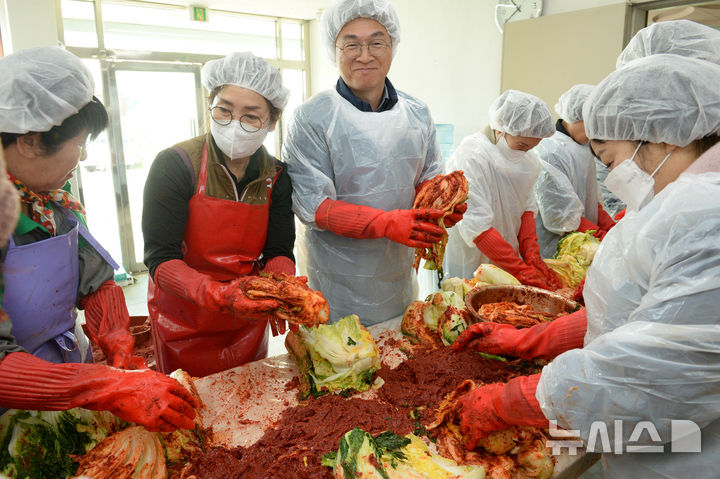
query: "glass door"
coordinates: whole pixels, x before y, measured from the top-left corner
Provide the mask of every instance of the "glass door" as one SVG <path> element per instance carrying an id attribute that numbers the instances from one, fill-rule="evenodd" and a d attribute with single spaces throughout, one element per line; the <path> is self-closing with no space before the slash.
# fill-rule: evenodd
<path id="1" fill-rule="evenodd" d="M 108 189 L 110 176 L 102 170 L 88 171 L 97 168 L 89 161 L 84 161 L 81 190 L 84 203 L 107 213 L 88 216 L 89 227 L 94 231 L 108 232 L 108 238 L 97 237 L 129 272 L 143 271 L 143 239 L 141 225 L 144 183 L 150 167 L 157 153 L 179 142 L 201 134 L 204 129 L 205 108 L 199 76 L 200 65 L 141 62 L 115 62 L 106 60 L 103 75 L 103 90 L 107 91 L 105 102 L 110 114 L 110 124 L 108 137 L 112 169 L 112 189 Z M 112 202 L 118 215 L 106 214 L 112 211 Z M 91 173 L 98 178 L 90 183 Z M 110 227 L 116 219 L 118 228 Z"/>

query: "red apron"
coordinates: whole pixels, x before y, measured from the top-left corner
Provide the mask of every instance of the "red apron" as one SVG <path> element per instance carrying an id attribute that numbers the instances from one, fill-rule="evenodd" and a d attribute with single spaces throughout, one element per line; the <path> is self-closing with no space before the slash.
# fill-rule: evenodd
<path id="1" fill-rule="evenodd" d="M 209 311 L 191 302 L 167 293 L 156 286 L 151 277 L 148 288 L 148 305 L 158 369 L 166 374 L 180 368 L 194 376 L 200 377 L 229 369 L 250 361 L 266 357 L 268 344 L 267 321 L 249 321 L 232 314 Z M 207 144 L 204 145 L 196 192 L 189 202 L 189 214 L 183 242 L 184 261 L 191 267 L 219 281 L 229 281 L 240 276 L 258 273 L 258 261 L 266 242 L 272 181 L 268 180 L 268 203 L 263 205 L 251 205 L 234 201 L 205 196 L 207 176 Z"/>

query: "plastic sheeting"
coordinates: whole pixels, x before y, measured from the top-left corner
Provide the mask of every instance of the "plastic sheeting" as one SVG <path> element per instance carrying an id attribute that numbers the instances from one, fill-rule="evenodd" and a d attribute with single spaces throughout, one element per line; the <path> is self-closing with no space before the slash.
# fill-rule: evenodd
<path id="1" fill-rule="evenodd" d="M 541 171 L 540 163 L 533 151 L 527 152 L 521 160 L 514 162 L 505 158 L 483 133 L 477 133 L 464 139 L 446 164 L 446 171 L 463 170 L 469 184 L 468 208 L 461 221 L 454 227 L 448 230 L 449 236 L 444 269 L 447 277 L 456 277 L 471 278 L 479 264 L 492 262 L 482 254 L 473 242 L 476 237 L 493 226 L 517 252 L 518 246 L 518 235 L 523 211 L 538 212 L 532 187 Z"/>
<path id="2" fill-rule="evenodd" d="M 386 239 L 355 239 L 343 237 L 316 227 L 314 222 L 316 208 L 327 198 L 387 210 L 412 208 L 416 185 L 441 173 L 441 156 L 430 112 L 425 104 L 399 91 L 399 102 L 390 110 L 382 112 L 361 112 L 333 90 L 318 94 L 299 108 L 290 122 L 282 156 L 293 182 L 293 210 L 306 226 L 297 243 L 299 271 L 308 276 L 310 286 L 323 292 L 330 305 L 332 322 L 350 314 L 357 314 L 364 325 L 371 325 L 402 314 L 409 303 L 417 298 L 415 273 L 412 267 L 414 249 Z"/>
<path id="3" fill-rule="evenodd" d="M 540 159 L 543 168 L 534 187 L 539 213 L 536 217 L 537 233 L 542 257 L 549 258 L 554 254 L 559 240 L 566 233 L 577 230 L 582 216 L 596 224 L 600 197 L 594 158 L 587 145 L 580 145 L 567 135 L 557 131 L 551 138 L 542 140 L 534 150 Z"/>
<path id="4" fill-rule="evenodd" d="M 604 454 L 606 477 L 717 477 L 717 458 L 720 453 L 720 332 L 717 309 L 720 302 L 720 243 L 717 232 L 720 220 L 720 172 L 715 171 L 699 175 L 685 174 L 668 186 L 640 211 L 628 214 L 605 238 L 588 273 L 584 294 L 588 313 L 588 326 L 584 348 L 565 352 L 544 368 L 536 395 L 546 416 L 558 420 L 560 426 L 579 431 L 582 438 L 588 440 L 593 420 L 606 423 L 610 444 L 616 444 L 614 420 L 624 420 L 624 434 L 616 439 L 623 445 L 652 445 L 650 434 L 646 433 L 632 442 L 629 435 L 639 421 L 650 421 L 657 431 L 661 442 L 668 443 L 672 437 L 672 420 L 691 420 L 702 429 L 702 454 L 670 454 L 670 444 L 665 444 L 665 454 Z"/>

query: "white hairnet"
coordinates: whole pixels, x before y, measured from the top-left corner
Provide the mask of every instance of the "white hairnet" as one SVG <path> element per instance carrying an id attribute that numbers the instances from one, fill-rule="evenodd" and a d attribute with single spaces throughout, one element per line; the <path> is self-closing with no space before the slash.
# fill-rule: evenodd
<path id="1" fill-rule="evenodd" d="M 583 104 L 593 89 L 595 85 L 585 84 L 576 84 L 560 96 L 555 107 L 556 113 L 564 120 L 570 123 L 574 123 L 583 120 L 582 111 Z"/>
<path id="2" fill-rule="evenodd" d="M 584 124 L 588 138 L 599 140 L 640 140 L 655 143 L 663 142 L 683 147 L 696 140 L 720 132 L 720 94 L 717 89 L 720 84 L 720 66 L 709 62 L 673 55 L 651 55 L 637 60 L 610 74 L 593 90 L 583 107 Z"/>
<path id="3" fill-rule="evenodd" d="M 616 63 L 617 69 L 634 60 L 656 54 L 672 54 L 704 60 L 720 64 L 720 31 L 690 20 L 676 20 L 656 23 L 639 31 L 630 41 L 618 58 Z"/>
<path id="4" fill-rule="evenodd" d="M 542 99 L 527 93 L 515 90 L 507 90 L 491 104 L 489 111 L 489 122 L 492 129 L 516 136 L 521 136 L 535 138 L 546 138 L 552 136 L 555 131 L 552 112 L 549 107 Z"/>
<path id="5" fill-rule="evenodd" d="M 0 132 L 22 134 L 30 132 L 48 132 L 52 127 L 62 124 L 64 120 L 73 115 L 92 100 L 94 89 L 94 84 L 91 73 L 78 57 L 58 47 L 53 46 L 23 50 L 0 59 L 0 128 Z"/>
<path id="6" fill-rule="evenodd" d="M 282 85 L 282 79 L 279 70 L 273 67 L 265 60 L 249 52 L 235 52 L 224 57 L 206 62 L 201 71 L 202 84 L 209 92 L 220 86 L 227 85 L 233 85 L 249 89 L 263 96 L 275 107 L 282 110 L 287 105 L 290 91 Z"/>
<path id="7" fill-rule="evenodd" d="M 384 26 L 391 38 L 393 56 L 400 41 L 400 29 L 398 17 L 393 7 L 388 0 L 335 0 L 324 12 L 321 18 L 322 35 L 330 58 L 335 63 L 336 55 L 336 42 L 338 34 L 345 24 L 357 18 L 372 18 Z"/>

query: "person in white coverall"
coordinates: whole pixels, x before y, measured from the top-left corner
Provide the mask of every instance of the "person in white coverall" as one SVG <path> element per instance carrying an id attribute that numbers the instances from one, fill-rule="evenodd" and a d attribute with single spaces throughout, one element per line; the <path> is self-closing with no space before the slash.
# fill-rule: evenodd
<path id="1" fill-rule="evenodd" d="M 290 122 L 282 156 L 293 183 L 293 209 L 306 228 L 298 242 L 298 267 L 309 279 L 310 286 L 321 291 L 329 301 L 332 322 L 350 314 L 357 314 L 364 325 L 370 325 L 402 315 L 408 304 L 415 299 L 415 273 L 411 268 L 414 248 L 425 248 L 440 240 L 444 231 L 438 224 L 441 210 L 411 210 L 416 192 L 422 183 L 441 173 L 441 154 L 429 109 L 423 102 L 394 88 L 387 76 L 400 37 L 398 17 L 388 0 L 337 0 L 328 7 L 321 19 L 324 40 L 330 57 L 339 66 L 340 76 L 335 88 L 315 95 L 296 110 Z M 447 228 L 462 217 L 460 207 L 442 221 Z"/>
<path id="2" fill-rule="evenodd" d="M 538 375 L 517 377 L 508 383 L 482 386 L 461 397 L 456 405 L 467 447 L 490 432 L 516 425 L 548 426 L 548 420 L 556 420 L 560 427 L 577 431 L 584 441 L 593 440 L 601 453 L 606 478 L 717 478 L 720 453 L 720 265 L 720 133 L 720 66 L 709 62 L 665 53 L 636 60 L 607 76 L 590 95 L 583 108 L 586 132 L 599 159 L 611 169 L 607 186 L 629 206 L 625 218 L 606 235 L 588 272 L 584 295 L 587 309 L 523 331 L 495 323 L 477 323 L 464 332 L 452 347 L 530 358 L 553 359 Z M 634 453 L 630 446 L 655 446 L 660 452 Z M 598 430 L 606 431 L 611 450 L 603 449 Z M 691 454 L 672 452 L 683 444 L 698 452 Z"/>
<path id="3" fill-rule="evenodd" d="M 463 170 L 469 184 L 468 208 L 462 220 L 449 234 L 444 268 L 448 276 L 472 278 L 473 273 L 480 264 L 492 262 L 516 277 L 521 283 L 553 290 L 560 288 L 560 281 L 541 259 L 537 240 L 535 218 L 537 210 L 533 186 L 541 170 L 540 163 L 532 149 L 544 138 L 550 137 L 554 132 L 552 114 L 547 104 L 538 97 L 515 90 L 507 90 L 492 103 L 489 110 L 490 128 L 467 137 L 463 140 L 446 164 L 446 171 Z"/>
<path id="4" fill-rule="evenodd" d="M 582 117 L 582 105 L 594 87 L 587 84 L 577 84 L 561 95 L 554 109 L 560 117 L 556 123 L 556 132 L 552 137 L 544 139 L 534 150 L 540 160 L 543 169 L 534 186 L 539 213 L 536 217 L 538 240 L 543 258 L 549 258 L 553 256 L 560 238 L 568 232 L 593 230 L 595 236 L 601 239 L 614 224 L 613 220 L 600 203 L 600 194 L 594 157 L 589 147 Z"/>

